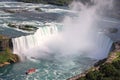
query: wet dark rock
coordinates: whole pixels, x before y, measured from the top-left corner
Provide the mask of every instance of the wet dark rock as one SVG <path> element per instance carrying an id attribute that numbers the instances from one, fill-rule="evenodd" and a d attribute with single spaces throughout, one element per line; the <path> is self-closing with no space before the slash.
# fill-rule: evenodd
<path id="1" fill-rule="evenodd" d="M 109 33 L 117 33 L 118 31 L 118 29 L 116 28 L 110 28 L 108 29 Z"/>
<path id="2" fill-rule="evenodd" d="M 13 28 L 17 28 L 22 30 L 31 31 L 36 31 L 38 28 L 31 25 L 20 24 L 14 23 L 9 23 L 8 26 Z"/>
<path id="3" fill-rule="evenodd" d="M 0 36 L 0 51 L 3 51 L 7 48 L 9 48 L 9 38 L 5 36 L 1 35 Z"/>

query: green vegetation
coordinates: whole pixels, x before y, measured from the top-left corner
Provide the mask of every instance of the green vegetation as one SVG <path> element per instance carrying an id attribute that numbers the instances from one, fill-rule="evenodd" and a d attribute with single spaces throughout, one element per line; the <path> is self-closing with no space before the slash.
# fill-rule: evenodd
<path id="1" fill-rule="evenodd" d="M 98 71 L 92 71 L 90 72 L 86 75 L 87 80 L 88 79 L 95 80 L 101 80 L 103 78 L 103 74 Z"/>
<path id="2" fill-rule="evenodd" d="M 120 52 L 117 52 L 116 54 L 117 58 L 114 59 L 113 62 L 120 61 Z"/>
<path id="3" fill-rule="evenodd" d="M 18 61 L 18 59 L 17 55 L 13 54 L 11 50 L 7 48 L 5 51 L 1 51 L 0 54 L 0 64 L 2 64 L 6 62 L 9 62 L 10 63 Z"/>
<path id="4" fill-rule="evenodd" d="M 107 63 L 101 64 L 99 69 L 98 70 L 90 71 L 85 75 L 87 76 L 77 79 L 78 80 L 120 80 L 120 52 L 115 53 L 117 54 L 117 58 L 114 59 L 112 63 Z"/>
<path id="5" fill-rule="evenodd" d="M 0 35 L 0 67 L 2 67 L 9 64 L 14 63 L 19 61 L 19 57 L 15 54 L 13 54 L 10 48 L 12 46 L 9 45 L 10 41 L 9 43 L 10 40 L 11 39 L 6 36 Z"/>

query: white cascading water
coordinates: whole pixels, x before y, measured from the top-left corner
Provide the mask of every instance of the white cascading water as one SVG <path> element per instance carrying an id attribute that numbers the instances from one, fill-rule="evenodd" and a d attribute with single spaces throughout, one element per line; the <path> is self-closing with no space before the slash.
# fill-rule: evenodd
<path id="1" fill-rule="evenodd" d="M 13 38 L 12 40 L 13 44 L 13 52 L 17 54 L 19 54 L 26 51 L 27 50 L 36 46 L 42 45 L 47 39 L 50 39 L 48 38 L 54 34 L 57 34 L 58 32 L 58 28 L 54 26 L 52 27 L 40 27 L 33 35 L 23 36 L 17 38 Z"/>
<path id="2" fill-rule="evenodd" d="M 88 55 L 88 56 L 92 58 L 101 59 L 106 58 L 108 55 L 112 46 L 113 42 L 110 38 L 102 33 L 97 33 L 99 34 L 96 34 L 94 43 L 95 41 L 96 44 L 97 45 L 95 50 L 91 52 L 94 54 L 90 55 L 92 54 Z"/>
<path id="3" fill-rule="evenodd" d="M 113 41 L 103 33 L 98 31 L 96 25 L 97 21 L 100 17 L 98 14 L 98 12 L 102 11 L 100 12 L 105 11 L 100 9 L 103 9 L 104 7 L 108 8 L 112 0 L 91 0 L 94 4 L 93 6 L 87 5 L 77 2 L 73 2 L 71 5 L 72 9 L 71 11 L 75 12 L 77 17 L 66 17 L 63 22 L 64 27 L 63 28 L 60 34 L 58 31 L 58 26 L 45 27 L 39 28 L 35 34 L 27 36 L 23 36 L 18 38 L 13 39 L 13 49 L 14 53 L 18 53 L 19 54 L 23 53 L 25 55 L 32 55 L 32 57 L 38 57 L 42 55 L 44 55 L 44 53 L 40 53 L 40 51 L 39 49 L 43 46 L 39 47 L 36 47 L 42 45 L 46 44 L 45 45 L 45 46 L 50 53 L 59 53 L 58 55 L 66 56 L 71 55 L 75 55 L 77 56 L 78 54 L 85 55 L 89 57 L 98 59 L 102 59 L 108 56 L 108 54 L 112 45 Z M 51 36 L 56 34 L 57 33 L 58 33 L 56 37 L 51 37 Z M 37 55 L 33 55 L 36 54 L 37 52 Z M 104 1 L 104 5 L 103 3 Z"/>
<path id="4" fill-rule="evenodd" d="M 22 36 L 17 38 L 13 38 L 12 40 L 13 44 L 13 52 L 21 56 L 25 54 L 20 54 L 22 53 L 37 46 L 44 45 L 45 42 L 49 41 L 50 37 L 51 37 L 59 32 L 58 28 L 54 26 L 55 27 L 43 27 L 38 29 L 35 33 L 36 34 L 26 36 Z M 95 41 L 94 41 L 97 46 L 96 45 L 96 49 L 94 49 L 94 51 L 88 53 L 87 56 L 93 58 L 99 59 L 107 57 L 112 45 L 113 41 L 107 36 L 101 33 L 99 33 L 95 35 Z M 89 54 L 90 53 L 92 54 Z M 104 55 L 101 55 L 102 54 Z"/>

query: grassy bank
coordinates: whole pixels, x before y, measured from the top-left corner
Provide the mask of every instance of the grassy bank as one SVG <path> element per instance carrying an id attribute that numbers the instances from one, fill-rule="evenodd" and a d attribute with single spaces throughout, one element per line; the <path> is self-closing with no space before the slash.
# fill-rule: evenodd
<path id="1" fill-rule="evenodd" d="M 6 65 L 14 63 L 19 61 L 19 57 L 15 54 L 14 55 L 10 49 L 6 49 L 5 51 L 0 51 L 0 67 L 2 67 Z"/>
<path id="2" fill-rule="evenodd" d="M 18 60 L 18 57 L 15 57 L 18 55 L 13 54 L 11 50 L 10 49 L 6 49 L 5 51 L 0 52 L 0 64 L 4 63 L 5 62 L 10 62 L 8 63 L 15 62 Z"/>

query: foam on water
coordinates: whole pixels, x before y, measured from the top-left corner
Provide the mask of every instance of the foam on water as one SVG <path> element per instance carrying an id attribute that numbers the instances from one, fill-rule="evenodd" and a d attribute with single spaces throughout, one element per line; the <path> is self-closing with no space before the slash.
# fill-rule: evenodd
<path id="1" fill-rule="evenodd" d="M 27 50 L 36 46 L 42 45 L 47 39 L 50 39 L 48 38 L 54 34 L 54 35 L 59 32 L 58 31 L 57 27 L 51 26 L 53 27 L 40 27 L 33 35 L 23 36 L 22 36 L 18 38 L 13 39 L 13 47 L 14 45 L 13 49 L 14 53 L 21 53 Z"/>
<path id="2" fill-rule="evenodd" d="M 72 5 L 74 9 L 70 11 L 72 11 L 78 13 L 77 17 L 69 17 L 65 18 L 63 23 L 62 24 L 62 28 L 61 25 L 52 23 L 48 23 L 41 27 L 33 34 L 26 36 L 22 36 L 17 38 L 13 38 L 12 40 L 13 44 L 13 52 L 17 54 L 22 58 L 25 58 L 22 56 L 24 56 L 30 59 L 30 60 L 18 63 L 18 64 L 11 65 L 6 68 L 1 68 L 0 73 L 4 72 L 3 73 L 0 77 L 4 79 L 11 80 L 13 79 L 18 80 L 41 80 L 39 79 L 46 80 L 66 80 L 66 79 L 75 75 L 79 74 L 87 69 L 94 64 L 95 60 L 93 59 L 101 59 L 107 57 L 109 51 L 112 44 L 112 40 L 110 38 L 103 34 L 99 32 L 93 31 L 89 31 L 89 29 L 96 29 L 93 23 L 97 22 L 96 21 L 96 14 L 95 16 L 96 10 L 95 6 L 97 5 L 89 7 L 80 3 L 73 3 L 76 5 Z M 37 73 L 28 76 L 24 75 L 25 71 L 33 67 L 39 70 Z M 35 4 L 26 4 L 25 3 L 25 7 L 27 7 L 26 5 L 29 5 L 30 9 L 33 5 L 33 7 L 37 7 L 39 6 Z M 45 5 L 42 7 L 55 7 L 53 6 Z M 57 11 L 62 11 L 62 9 L 54 8 Z M 80 9 L 76 9 L 77 6 Z M 53 10 L 50 12 L 54 12 Z M 12 6 L 16 7 L 13 5 L 12 5 Z M 94 19 L 93 17 L 94 14 Z"/>
<path id="3" fill-rule="evenodd" d="M 69 13 L 73 11 L 62 9 L 58 8 L 52 9 L 41 8 L 42 11 L 50 13 L 63 13 L 67 12 L 65 13 L 69 12 Z"/>

